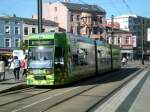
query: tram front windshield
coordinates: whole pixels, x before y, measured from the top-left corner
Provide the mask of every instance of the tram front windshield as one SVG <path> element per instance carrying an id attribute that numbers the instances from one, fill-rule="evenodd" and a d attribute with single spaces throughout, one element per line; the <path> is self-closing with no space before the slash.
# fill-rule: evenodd
<path id="1" fill-rule="evenodd" d="M 54 51 L 54 49 L 50 47 L 39 46 L 37 47 L 33 47 L 29 49 L 29 55 L 28 68 L 53 68 Z"/>

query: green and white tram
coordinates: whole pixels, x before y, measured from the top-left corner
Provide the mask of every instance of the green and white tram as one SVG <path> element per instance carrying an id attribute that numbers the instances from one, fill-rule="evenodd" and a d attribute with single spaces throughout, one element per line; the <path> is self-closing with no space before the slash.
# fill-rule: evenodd
<path id="1" fill-rule="evenodd" d="M 95 41 L 89 38 L 85 37 L 78 36 L 66 33 L 39 33 L 41 34 L 36 34 L 29 36 L 29 40 L 28 51 L 29 51 L 28 58 L 28 68 L 27 81 L 27 85 L 38 85 L 36 86 L 45 85 L 61 85 L 65 84 L 91 76 L 106 72 L 111 71 L 111 65 L 113 65 L 113 69 L 118 69 L 121 67 L 120 58 L 120 49 L 112 46 L 112 60 L 114 61 L 111 61 L 110 49 L 110 45 L 101 41 Z M 113 62 L 113 64 L 110 63 Z"/>

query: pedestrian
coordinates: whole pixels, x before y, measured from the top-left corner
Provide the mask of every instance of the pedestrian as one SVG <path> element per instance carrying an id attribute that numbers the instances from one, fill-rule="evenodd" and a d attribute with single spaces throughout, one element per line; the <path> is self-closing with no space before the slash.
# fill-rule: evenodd
<path id="1" fill-rule="evenodd" d="M 126 59 L 127 58 L 123 57 L 121 62 L 122 62 L 123 67 L 126 63 Z"/>
<path id="2" fill-rule="evenodd" d="M 23 74 L 23 76 L 27 77 L 27 56 L 25 56 L 24 62 L 25 64 Z"/>
<path id="3" fill-rule="evenodd" d="M 27 74 L 27 57 L 25 55 L 25 58 L 21 60 L 21 64 L 22 76 L 22 80 L 24 76 L 25 78 Z"/>
<path id="4" fill-rule="evenodd" d="M 20 61 L 17 56 L 15 56 L 13 61 L 14 65 L 14 73 L 15 81 L 16 79 L 19 80 L 20 68 Z"/>
<path id="5" fill-rule="evenodd" d="M 14 70 L 14 58 L 13 56 L 10 62 L 9 73 L 11 73 L 12 74 Z"/>
<path id="6" fill-rule="evenodd" d="M 1 79 L 2 74 L 3 76 L 3 80 L 5 80 L 5 63 L 3 59 L 2 58 L 1 56 L 0 59 L 0 81 Z"/>
<path id="7" fill-rule="evenodd" d="M 9 74 L 11 70 L 13 68 L 14 69 L 12 64 L 13 58 L 11 55 L 8 60 L 8 64 Z"/>

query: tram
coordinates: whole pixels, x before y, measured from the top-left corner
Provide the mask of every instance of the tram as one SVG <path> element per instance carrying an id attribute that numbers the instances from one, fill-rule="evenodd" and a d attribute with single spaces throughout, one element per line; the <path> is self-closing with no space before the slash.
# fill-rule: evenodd
<path id="1" fill-rule="evenodd" d="M 47 85 L 62 85 L 66 84 L 85 78 L 95 75 L 99 75 L 102 73 L 121 68 L 120 55 L 120 50 L 119 48 L 115 46 L 111 46 L 108 44 L 102 41 L 95 40 L 85 37 L 75 35 L 67 33 L 42 33 L 38 34 L 34 34 L 30 36 L 29 35 L 28 56 L 28 66 L 27 81 L 26 79 L 27 85 L 34 85 L 38 86 Z"/>

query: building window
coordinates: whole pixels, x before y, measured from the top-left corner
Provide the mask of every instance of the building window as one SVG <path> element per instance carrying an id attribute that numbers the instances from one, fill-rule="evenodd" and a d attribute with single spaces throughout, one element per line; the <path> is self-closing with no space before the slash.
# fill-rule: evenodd
<path id="1" fill-rule="evenodd" d="M 73 27 L 71 25 L 70 29 L 70 33 L 73 33 Z"/>
<path id="2" fill-rule="evenodd" d="M 15 30 L 14 28 L 15 32 L 15 34 L 19 34 L 20 32 L 20 30 L 18 26 L 15 26 Z"/>
<path id="3" fill-rule="evenodd" d="M 24 40 L 25 45 L 28 45 L 28 40 Z"/>
<path id="4" fill-rule="evenodd" d="M 55 30 L 50 30 L 50 32 L 55 32 Z"/>
<path id="5" fill-rule="evenodd" d="M 32 33 L 35 34 L 36 32 L 36 28 L 32 28 Z"/>
<path id="6" fill-rule="evenodd" d="M 5 26 L 5 32 L 6 34 L 10 34 L 10 26 Z"/>
<path id="7" fill-rule="evenodd" d="M 93 27 L 93 34 L 98 34 L 98 27 Z"/>
<path id="8" fill-rule="evenodd" d="M 101 25 L 103 22 L 103 18 L 101 17 L 99 17 L 99 21 Z"/>
<path id="9" fill-rule="evenodd" d="M 19 47 L 20 43 L 19 45 L 19 39 L 15 39 L 15 47 Z"/>
<path id="10" fill-rule="evenodd" d="M 73 15 L 70 16 L 70 21 L 73 22 Z"/>
<path id="11" fill-rule="evenodd" d="M 28 35 L 28 27 L 24 27 L 24 35 Z"/>
<path id="12" fill-rule="evenodd" d="M 5 21 L 5 24 L 9 24 L 9 21 Z"/>
<path id="13" fill-rule="evenodd" d="M 45 29 L 43 27 L 42 32 L 45 32 Z"/>
<path id="14" fill-rule="evenodd" d="M 11 40 L 9 39 L 5 39 L 5 46 L 6 48 L 11 47 Z"/>
<path id="15" fill-rule="evenodd" d="M 118 44 L 120 44 L 120 38 L 118 36 Z"/>
<path id="16" fill-rule="evenodd" d="M 125 41 L 127 45 L 128 43 L 129 45 L 129 37 L 126 37 Z"/>
<path id="17" fill-rule="evenodd" d="M 80 26 L 78 24 L 77 29 L 77 34 L 80 34 Z"/>
<path id="18" fill-rule="evenodd" d="M 57 7 L 54 8 L 55 12 L 57 12 Z"/>
<path id="19" fill-rule="evenodd" d="M 107 43 L 109 43 L 109 37 L 107 37 L 106 40 Z"/>
<path id="20" fill-rule="evenodd" d="M 80 21 L 80 15 L 77 15 L 77 21 Z"/>

